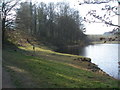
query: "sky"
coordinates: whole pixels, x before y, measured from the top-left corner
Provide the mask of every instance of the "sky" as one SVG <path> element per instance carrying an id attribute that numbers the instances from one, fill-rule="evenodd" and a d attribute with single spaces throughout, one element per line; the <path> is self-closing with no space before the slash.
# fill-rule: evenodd
<path id="1" fill-rule="evenodd" d="M 80 16 L 85 17 L 88 12 L 88 11 L 93 10 L 97 10 L 97 13 L 102 16 L 102 14 L 103 16 L 105 12 L 101 10 L 101 7 L 104 7 L 105 4 L 93 5 L 89 5 L 85 4 L 83 5 L 79 5 L 79 2 L 83 1 L 81 0 L 30 0 L 30 1 L 31 1 L 35 3 L 44 2 L 44 3 L 55 2 L 53 3 L 61 2 L 65 2 L 69 3 L 71 8 L 75 8 L 76 9 L 80 12 Z M 104 32 L 112 31 L 115 27 L 111 26 L 112 27 L 107 27 L 105 24 L 101 23 L 88 23 L 84 22 L 85 28 L 86 26 L 86 30 L 85 34 L 104 34 Z M 110 19 L 114 22 L 112 23 L 118 24 L 118 17 L 116 16 L 117 17 L 113 17 Z M 116 1 L 116 4 L 115 2 L 111 2 L 113 3 L 109 3 L 113 6 L 118 5 Z M 90 18 L 88 17 L 87 17 L 88 19 Z M 25 0 L 23 0 L 24 2 Z M 27 0 L 25 1 L 29 1 Z"/>
<path id="2" fill-rule="evenodd" d="M 75 8 L 75 9 L 79 10 L 81 16 L 84 17 L 87 13 L 89 10 L 95 10 L 96 9 L 98 14 L 100 15 L 104 15 L 102 14 L 106 12 L 101 11 L 101 7 L 102 7 L 106 4 L 96 5 L 79 5 L 79 0 L 32 0 L 34 2 L 43 2 L 47 3 L 52 2 L 56 3 L 57 2 L 62 2 L 63 1 L 69 3 L 71 8 Z M 84 23 L 86 28 L 86 30 L 85 34 L 104 34 L 104 32 L 112 31 L 115 27 L 111 26 L 113 27 L 107 27 L 105 24 L 101 23 Z M 118 17 L 115 17 L 111 18 L 113 22 L 113 23 L 118 24 Z M 111 2 L 113 3 L 109 3 L 112 5 L 117 5 L 117 1 L 116 3 Z M 81 1 L 83 0 L 80 0 Z"/>

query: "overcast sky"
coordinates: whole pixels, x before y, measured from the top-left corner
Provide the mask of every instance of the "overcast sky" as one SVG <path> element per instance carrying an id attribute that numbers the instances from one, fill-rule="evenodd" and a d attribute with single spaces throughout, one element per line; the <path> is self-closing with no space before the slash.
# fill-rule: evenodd
<path id="1" fill-rule="evenodd" d="M 46 3 L 53 2 L 55 3 L 60 2 L 67 2 L 68 3 L 69 2 L 71 8 L 75 8 L 75 9 L 79 10 L 81 16 L 84 17 L 87 13 L 89 10 L 97 10 L 97 13 L 101 15 L 103 15 L 103 13 L 105 12 L 101 11 L 101 7 L 102 7 L 106 4 L 94 5 L 79 5 L 79 1 L 83 1 L 81 0 L 31 0 L 34 2 L 42 2 Z M 105 32 L 112 31 L 114 27 L 107 27 L 105 24 L 101 23 L 84 23 L 86 28 L 86 34 L 103 34 Z M 113 23 L 118 24 L 118 17 L 117 16 L 110 19 L 114 20 L 113 21 Z M 116 3 L 114 2 L 113 2 L 110 4 L 114 6 L 117 5 L 117 1 Z"/>

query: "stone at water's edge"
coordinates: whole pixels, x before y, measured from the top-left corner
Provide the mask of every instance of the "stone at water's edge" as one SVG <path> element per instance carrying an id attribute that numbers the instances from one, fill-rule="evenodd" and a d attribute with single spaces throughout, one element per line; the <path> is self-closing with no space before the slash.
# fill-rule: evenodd
<path id="1" fill-rule="evenodd" d="M 90 63 L 88 64 L 88 68 L 87 69 L 91 70 L 93 72 L 98 72 L 103 74 L 109 76 L 108 74 L 101 69 L 95 64 L 91 62 L 91 58 L 77 58 L 72 60 L 76 61 L 85 62 L 86 62 Z M 110 75 L 110 77 L 111 77 L 111 76 Z"/>
<path id="2" fill-rule="evenodd" d="M 120 66 L 120 61 L 118 63 Z"/>
<path id="3" fill-rule="evenodd" d="M 76 58 L 78 59 L 73 59 L 75 60 L 82 61 L 91 62 L 91 59 L 89 58 Z"/>

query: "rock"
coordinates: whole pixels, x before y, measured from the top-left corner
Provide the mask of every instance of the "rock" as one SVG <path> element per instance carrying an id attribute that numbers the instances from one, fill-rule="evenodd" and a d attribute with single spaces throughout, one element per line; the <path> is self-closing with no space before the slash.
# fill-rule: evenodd
<path id="1" fill-rule="evenodd" d="M 82 61 L 91 62 L 91 59 L 89 58 L 82 58 Z"/>
<path id="2" fill-rule="evenodd" d="M 83 61 L 87 61 L 86 58 L 83 58 Z"/>
<path id="3" fill-rule="evenodd" d="M 86 61 L 85 58 L 81 58 L 81 61 Z"/>
<path id="4" fill-rule="evenodd" d="M 94 69 L 101 69 L 97 66 L 95 65 L 91 67 Z"/>
<path id="5" fill-rule="evenodd" d="M 72 59 L 75 60 L 82 61 L 91 62 L 91 59 L 89 58 L 78 58 L 76 59 Z"/>
<path id="6" fill-rule="evenodd" d="M 120 66 L 120 61 L 118 63 Z"/>
<path id="7" fill-rule="evenodd" d="M 86 60 L 89 62 L 91 62 L 91 59 L 89 58 Z"/>
<path id="8" fill-rule="evenodd" d="M 120 68 L 120 66 L 117 67 Z"/>

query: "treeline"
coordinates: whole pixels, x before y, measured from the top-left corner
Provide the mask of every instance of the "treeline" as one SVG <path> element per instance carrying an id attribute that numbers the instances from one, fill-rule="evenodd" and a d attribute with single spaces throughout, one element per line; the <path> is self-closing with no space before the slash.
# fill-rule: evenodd
<path id="1" fill-rule="evenodd" d="M 78 11 L 72 8 L 70 8 L 69 4 L 62 2 L 60 2 L 56 4 L 52 3 L 46 4 L 42 2 L 41 3 L 36 5 L 37 4 L 32 4 L 32 2 L 25 2 L 20 4 L 20 8 L 17 10 L 16 23 L 16 28 L 19 28 L 19 30 L 25 30 L 23 31 L 35 37 L 39 40 L 50 43 L 58 47 L 72 45 L 84 45 L 88 43 L 86 36 L 83 32 L 85 29 Z"/>

